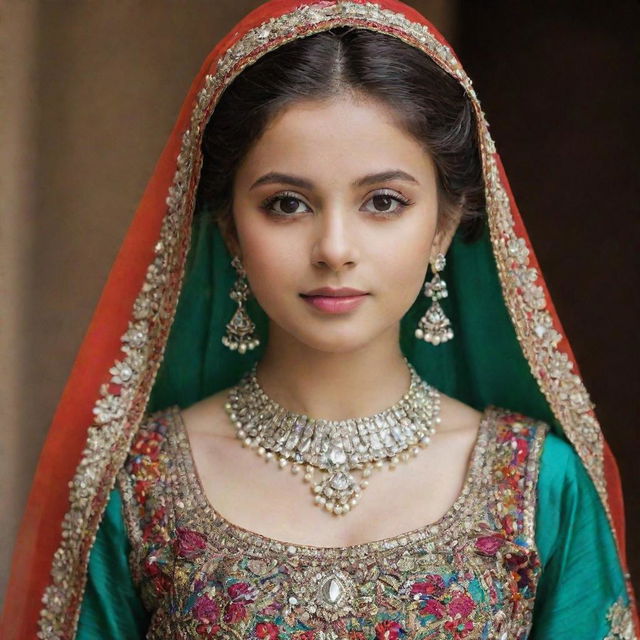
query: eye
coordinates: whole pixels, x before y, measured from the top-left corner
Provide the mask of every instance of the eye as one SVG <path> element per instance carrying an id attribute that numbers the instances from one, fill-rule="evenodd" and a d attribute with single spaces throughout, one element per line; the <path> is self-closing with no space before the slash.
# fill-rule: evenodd
<path id="1" fill-rule="evenodd" d="M 392 216 L 397 215 L 407 206 L 414 203 L 395 191 L 384 190 L 373 195 L 367 202 L 373 203 L 375 209 L 366 208 L 367 211 L 385 216 Z"/>
<path id="2" fill-rule="evenodd" d="M 293 193 L 288 192 L 284 192 L 270 197 L 261 204 L 261 207 L 273 215 L 283 217 L 292 216 L 298 213 L 305 212 L 297 210 L 300 204 L 307 206 L 304 202 Z"/>

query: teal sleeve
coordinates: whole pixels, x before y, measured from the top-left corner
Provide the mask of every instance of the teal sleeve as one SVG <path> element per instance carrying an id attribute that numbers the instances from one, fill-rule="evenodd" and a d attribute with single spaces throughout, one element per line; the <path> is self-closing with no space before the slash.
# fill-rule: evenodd
<path id="1" fill-rule="evenodd" d="M 133 582 L 128 563 L 130 545 L 126 532 L 122 512 L 122 500 L 118 490 L 114 489 L 111 494 L 90 555 L 87 582 L 81 608 L 76 640 L 142 640 L 145 636 L 149 621 L 149 615 L 144 608 Z"/>
<path id="2" fill-rule="evenodd" d="M 610 626 L 607 616 L 614 602 L 628 607 L 629 602 L 615 543 L 606 514 L 595 488 L 580 459 L 572 447 L 558 436 L 548 433 L 543 447 L 537 488 L 536 539 L 542 566 L 542 571 L 536 596 L 530 640 L 602 640 L 609 636 Z"/>

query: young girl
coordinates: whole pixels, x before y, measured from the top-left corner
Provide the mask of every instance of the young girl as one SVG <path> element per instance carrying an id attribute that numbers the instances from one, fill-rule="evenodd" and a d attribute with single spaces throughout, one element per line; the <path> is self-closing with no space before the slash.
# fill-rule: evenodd
<path id="1" fill-rule="evenodd" d="M 421 15 L 395 0 L 308 3 L 272 0 L 251 13 L 213 50 L 196 79 L 116 263 L 58 412 L 41 461 L 16 554 L 3 628 L 7 638 L 80 638 L 461 639 L 633 638 L 632 595 L 625 570 L 619 479 L 557 318 L 470 81 L 445 41 Z"/>

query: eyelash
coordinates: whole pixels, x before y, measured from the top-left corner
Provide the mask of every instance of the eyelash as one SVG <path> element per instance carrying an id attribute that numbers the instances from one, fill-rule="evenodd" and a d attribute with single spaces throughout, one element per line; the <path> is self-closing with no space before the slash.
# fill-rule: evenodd
<path id="1" fill-rule="evenodd" d="M 272 216 L 278 218 L 290 218 L 295 217 L 299 213 L 283 213 L 275 211 L 271 208 L 278 201 L 288 198 L 301 202 L 307 206 L 301 198 L 300 199 L 296 193 L 285 191 L 267 198 L 260 206 Z M 377 217 L 391 218 L 399 216 L 404 208 L 413 204 L 412 201 L 396 192 L 385 190 L 373 194 L 367 202 L 377 196 L 387 196 L 399 203 L 399 207 L 394 211 L 387 212 L 383 211 L 372 212 Z"/>

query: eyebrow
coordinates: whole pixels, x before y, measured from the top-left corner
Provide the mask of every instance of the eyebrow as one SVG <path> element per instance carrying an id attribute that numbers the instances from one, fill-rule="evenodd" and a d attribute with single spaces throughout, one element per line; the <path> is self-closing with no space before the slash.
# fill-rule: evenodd
<path id="1" fill-rule="evenodd" d="M 416 184 L 420 184 L 413 176 L 404 171 L 398 169 L 394 169 L 366 175 L 351 184 L 355 188 L 381 182 L 387 182 L 393 180 L 402 180 Z M 251 190 L 259 185 L 276 183 L 292 185 L 301 188 L 313 191 L 314 185 L 311 181 L 301 177 L 277 172 L 269 172 L 261 177 L 253 183 L 249 190 Z"/>

